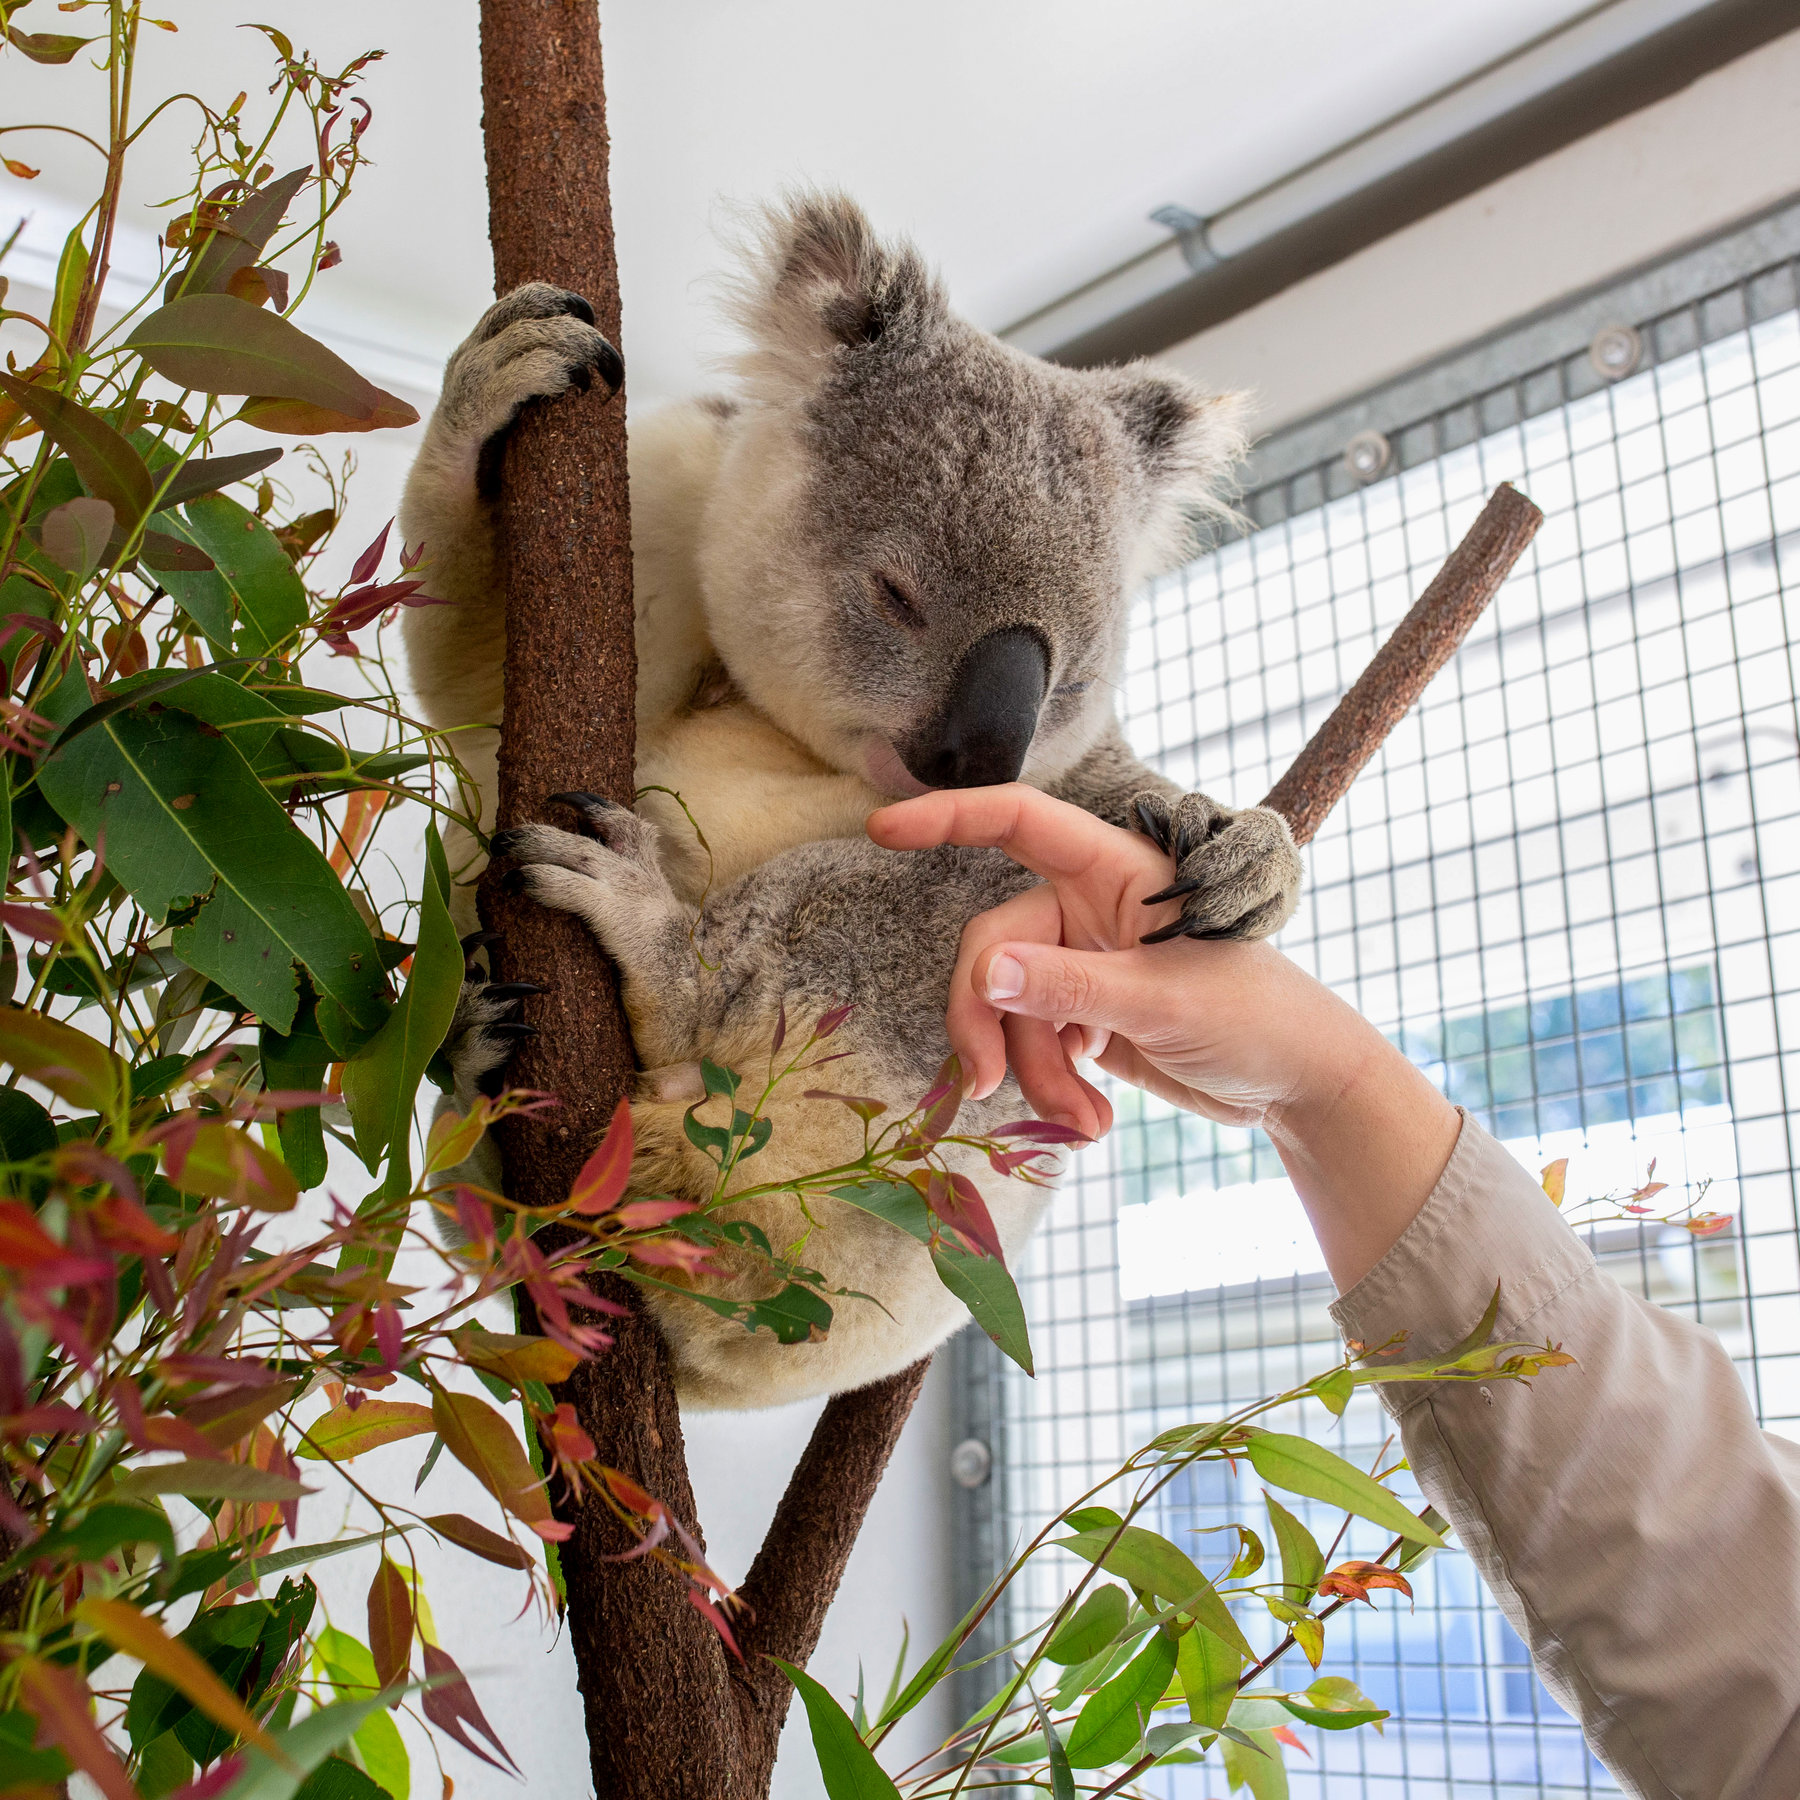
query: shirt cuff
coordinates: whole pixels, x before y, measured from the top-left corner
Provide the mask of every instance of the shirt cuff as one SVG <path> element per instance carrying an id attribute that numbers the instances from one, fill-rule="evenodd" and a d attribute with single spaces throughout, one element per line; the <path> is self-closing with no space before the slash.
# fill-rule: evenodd
<path id="1" fill-rule="evenodd" d="M 1330 1308 L 1343 1335 L 1376 1350 L 1404 1331 L 1406 1358 L 1443 1354 L 1467 1337 L 1487 1311 L 1497 1282 L 1502 1292 L 1496 1332 L 1502 1338 L 1542 1338 L 1532 1321 L 1566 1289 L 1596 1269 L 1593 1257 L 1531 1175 L 1465 1112 L 1456 1147 L 1434 1190 L 1407 1230 L 1368 1274 Z M 1430 1396 L 1437 1383 L 1407 1383 L 1383 1388 L 1383 1398 L 1397 1415 Z"/>

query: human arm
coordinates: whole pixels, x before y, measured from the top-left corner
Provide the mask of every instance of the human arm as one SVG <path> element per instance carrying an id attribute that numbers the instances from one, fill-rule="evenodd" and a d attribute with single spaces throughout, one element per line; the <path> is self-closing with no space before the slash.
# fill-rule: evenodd
<path id="1" fill-rule="evenodd" d="M 978 1092 L 1000 1080 L 1008 1058 L 1035 1108 L 1102 1129 L 1107 1107 L 1073 1067 L 1090 1050 L 1109 1071 L 1213 1119 L 1266 1127 L 1303 1198 L 1343 1297 L 1333 1311 L 1347 1337 L 1377 1346 L 1405 1329 L 1408 1355 L 1440 1354 L 1462 1339 L 1500 1283 L 1502 1337 L 1559 1341 L 1577 1363 L 1533 1382 L 1385 1388 L 1421 1489 L 1450 1519 L 1550 1687 L 1630 1793 L 1697 1800 L 1774 1800 L 1800 1790 L 1800 1448 L 1760 1431 L 1733 1367 L 1712 1333 L 1630 1295 L 1604 1273 L 1528 1174 L 1472 1121 L 1462 1120 L 1376 1031 L 1266 945 L 1136 941 L 1163 909 L 1142 903 L 1168 881 L 1169 863 L 1153 846 L 1016 788 L 927 796 L 875 815 L 870 831 L 894 849 L 947 840 L 995 844 L 1045 878 L 1043 884 L 970 924 L 953 984 L 949 1031 Z"/>

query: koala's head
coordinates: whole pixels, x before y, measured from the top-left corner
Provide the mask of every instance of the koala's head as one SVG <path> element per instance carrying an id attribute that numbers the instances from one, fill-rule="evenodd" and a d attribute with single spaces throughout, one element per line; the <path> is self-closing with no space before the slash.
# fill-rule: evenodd
<path id="1" fill-rule="evenodd" d="M 1101 371 L 1070 371 L 1023 354 L 950 314 L 942 288 L 910 245 L 881 243 L 858 208 L 842 198 L 809 195 L 770 215 L 737 302 L 752 347 L 739 363 L 744 387 L 702 533 L 701 570 L 711 637 L 731 676 L 753 702 L 830 764 L 865 776 L 886 793 L 1054 777 L 1079 759 L 1111 718 L 1132 590 L 1187 547 L 1195 514 L 1221 510 L 1220 489 L 1240 446 L 1236 404 L 1144 365 Z"/>

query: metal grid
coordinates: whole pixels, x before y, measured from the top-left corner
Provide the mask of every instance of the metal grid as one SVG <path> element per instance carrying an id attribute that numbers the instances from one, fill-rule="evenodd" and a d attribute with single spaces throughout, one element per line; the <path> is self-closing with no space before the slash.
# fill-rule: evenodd
<path id="1" fill-rule="evenodd" d="M 1790 1094 L 1800 1083 L 1800 360 L 1795 264 L 1746 261 L 1769 241 L 1746 232 L 1737 278 L 1642 320 L 1638 371 L 1609 384 L 1581 352 L 1516 370 L 1466 357 L 1477 378 L 1450 403 L 1389 433 L 1394 461 L 1382 479 L 1359 486 L 1341 457 L 1296 470 L 1248 496 L 1250 528 L 1155 587 L 1134 633 L 1123 708 L 1134 745 L 1174 778 L 1242 805 L 1268 790 L 1503 478 L 1522 486 L 1548 515 L 1535 546 L 1458 657 L 1392 738 L 1311 848 L 1306 897 L 1281 946 L 1373 1019 L 1530 1166 L 1571 1154 L 1571 1195 L 1633 1185 L 1652 1154 L 1672 1192 L 1710 1177 L 1707 1205 L 1739 1214 L 1739 1234 L 1699 1244 L 1678 1230 L 1614 1227 L 1593 1236 L 1603 1263 L 1627 1285 L 1720 1331 L 1768 1426 L 1800 1438 L 1800 1265 Z M 1080 1162 L 1021 1272 L 1041 1374 L 1029 1383 L 966 1334 L 958 1342 L 966 1430 L 992 1443 L 994 1474 L 962 1509 L 963 1580 L 978 1589 L 1022 1535 L 1155 1431 L 1288 1387 L 1339 1355 L 1323 1268 L 1268 1142 L 1118 1092 L 1118 1128 Z M 1385 1735 L 1303 1732 L 1316 1760 L 1289 1755 L 1294 1795 L 1397 1800 L 1617 1792 L 1532 1673 L 1523 1649 L 1457 1552 L 1422 1570 L 1415 1609 L 1360 1610 L 1327 1659 L 1397 1714 Z M 1201 1527 L 1258 1514 L 1261 1497 L 1213 1470 L 1169 1496 L 1160 1524 L 1213 1569 Z M 1336 1427 L 1316 1406 L 1286 1422 L 1367 1463 L 1387 1433 L 1385 1414 L 1361 1397 Z M 1223 1793 L 1211 1769 L 1166 1772 L 1170 1800 Z M 1056 1598 L 1048 1576 L 994 1632 L 999 1642 Z M 1345 1553 L 1374 1555 L 1379 1543 L 1353 1530 Z"/>

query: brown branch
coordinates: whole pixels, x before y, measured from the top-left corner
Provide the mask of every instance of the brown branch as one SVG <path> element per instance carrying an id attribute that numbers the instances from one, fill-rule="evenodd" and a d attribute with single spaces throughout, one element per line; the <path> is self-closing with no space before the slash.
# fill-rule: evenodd
<path id="1" fill-rule="evenodd" d="M 753 1565 L 739 1591 L 756 1615 L 742 1637 L 748 1663 L 732 1670 L 742 1734 L 744 1793 L 766 1794 L 792 1689 L 785 1676 L 765 1659 L 772 1655 L 802 1667 L 809 1661 L 867 1511 L 931 1363 L 928 1356 L 896 1375 L 830 1399 L 790 1480 Z"/>
<path id="2" fill-rule="evenodd" d="M 1508 483 L 1498 486 L 1468 533 L 1363 672 L 1262 803 L 1287 817 L 1297 843 L 1307 843 L 1377 750 L 1464 639 L 1544 521 L 1541 511 Z"/>
<path id="3" fill-rule="evenodd" d="M 541 816 L 551 793 L 591 789 L 628 804 L 634 799 L 634 634 L 623 405 L 597 390 L 528 409 L 507 445 L 501 492 L 508 668 L 528 677 L 509 682 L 500 755 L 499 825 Z M 497 292 L 531 279 L 550 281 L 586 296 L 609 340 L 620 343 L 619 300 L 608 192 L 608 150 L 596 8 L 589 0 L 481 0 L 484 121 Z M 601 1507 L 583 1508 L 561 1558 L 596 1789 L 607 1800 L 735 1800 L 735 1726 L 721 1647 L 675 1575 L 648 1562 L 607 1563 L 633 1540 Z M 519 1083 L 556 1092 L 562 1105 L 545 1120 L 511 1121 L 502 1144 L 508 1192 L 530 1204 L 563 1198 L 634 1069 L 611 966 L 574 917 L 522 903 L 483 883 L 483 920 L 503 935 L 490 952 L 502 980 L 533 980 L 548 989 L 527 1011 L 542 1034 L 524 1046 L 513 1068 Z M 564 1389 L 605 1464 L 626 1470 L 686 1521 L 695 1513 L 666 1348 L 648 1318 L 616 1320 L 614 1349 L 581 1369 Z M 633 1293 L 611 1277 L 595 1284 L 629 1306 Z"/>

